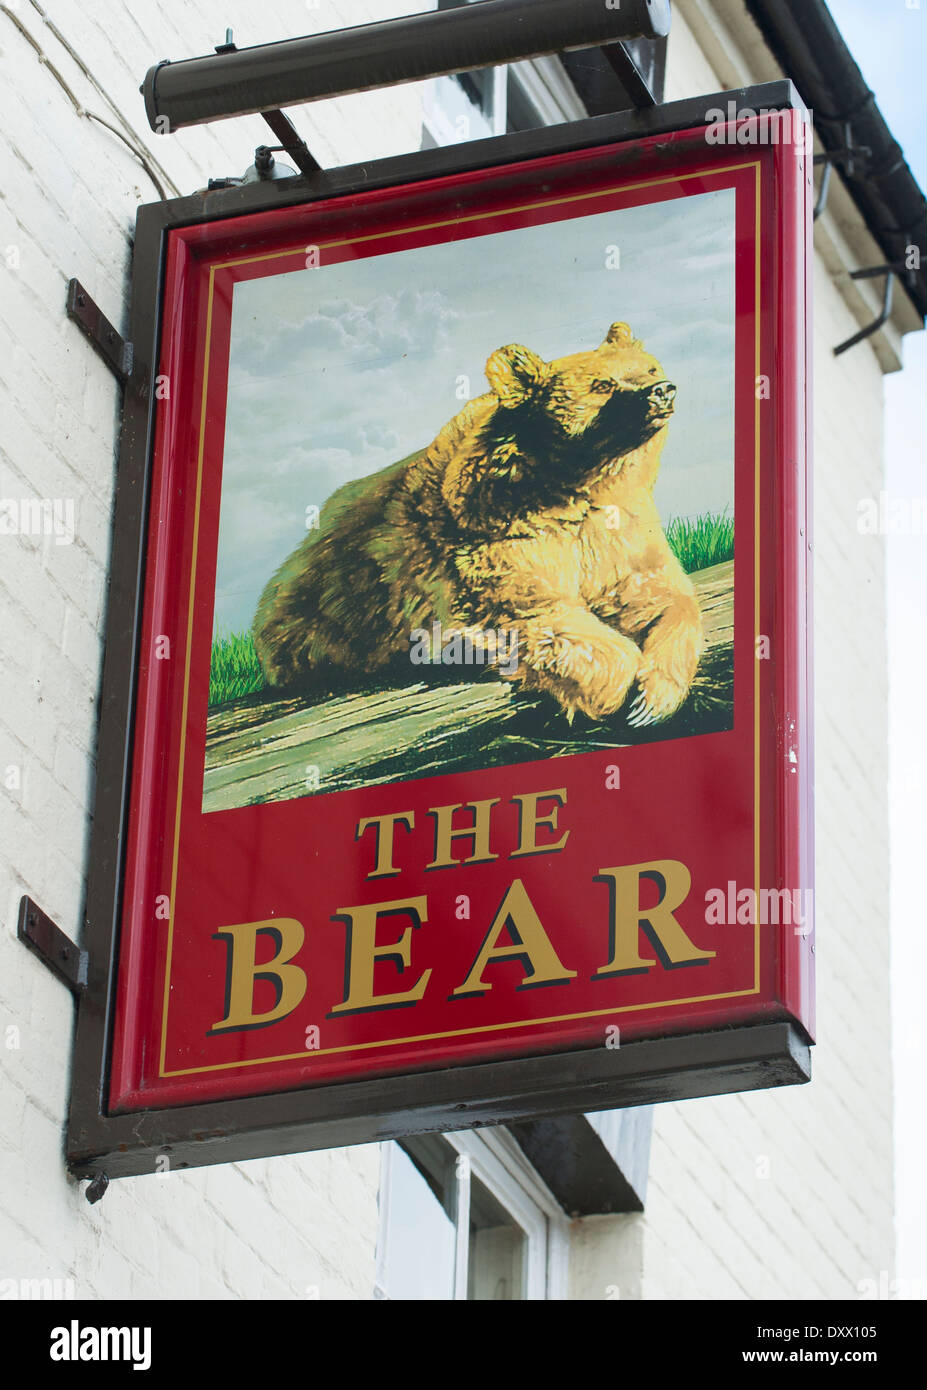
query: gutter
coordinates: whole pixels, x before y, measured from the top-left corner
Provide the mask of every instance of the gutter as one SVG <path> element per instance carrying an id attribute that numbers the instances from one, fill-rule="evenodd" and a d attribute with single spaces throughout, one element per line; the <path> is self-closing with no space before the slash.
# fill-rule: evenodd
<path id="1" fill-rule="evenodd" d="M 927 258 L 922 269 L 906 269 L 907 247 L 927 245 L 927 201 L 909 167 L 824 0 L 745 0 L 746 8 L 756 22 L 771 52 L 791 79 L 814 114 L 814 128 L 826 152 L 834 152 L 844 182 L 885 257 L 885 262 L 894 266 L 923 324 L 927 311 Z M 838 152 L 848 147 L 869 147 L 870 156 L 858 155 L 848 163 Z"/>

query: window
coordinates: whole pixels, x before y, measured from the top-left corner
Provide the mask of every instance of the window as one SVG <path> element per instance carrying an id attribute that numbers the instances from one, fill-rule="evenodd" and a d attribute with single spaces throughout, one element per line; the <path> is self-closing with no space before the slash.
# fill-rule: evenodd
<path id="1" fill-rule="evenodd" d="M 376 1296 L 396 1300 L 445 1300 L 506 1301 L 556 1299 L 566 1296 L 567 1218 L 509 1133 L 502 1128 L 478 1133 L 421 1136 L 381 1146 L 380 1219 Z"/>
<path id="2" fill-rule="evenodd" d="M 539 127 L 586 116 L 587 112 L 560 62 L 554 58 L 541 58 L 504 67 L 484 69 L 433 79 L 427 84 L 423 101 L 423 149 Z M 441 10 L 457 8 L 474 0 L 436 0 L 435 8 Z"/>

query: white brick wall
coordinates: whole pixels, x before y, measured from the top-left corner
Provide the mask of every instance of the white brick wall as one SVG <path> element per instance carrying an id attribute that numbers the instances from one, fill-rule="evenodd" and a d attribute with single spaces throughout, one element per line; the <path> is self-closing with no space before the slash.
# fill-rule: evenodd
<path id="1" fill-rule="evenodd" d="M 14 940 L 17 900 L 27 891 L 73 936 L 80 932 L 117 426 L 118 388 L 63 312 L 67 280 L 76 274 L 119 328 L 124 326 L 129 244 L 137 204 L 156 196 L 147 175 L 123 143 L 77 111 L 13 22 L 26 26 L 82 104 L 111 120 L 120 109 L 176 191 L 189 192 L 213 176 L 242 172 L 267 134 L 259 117 L 200 127 L 160 141 L 148 132 L 138 86 L 150 62 L 208 52 L 231 24 L 241 45 L 418 9 L 417 0 L 266 0 L 258 9 L 243 0 L 46 0 L 46 12 L 81 59 L 69 55 L 31 0 L 0 4 L 0 422 L 0 496 L 71 499 L 77 516 L 74 545 L 56 545 L 52 538 L 0 538 L 0 639 L 3 655 L 0 757 L 0 1278 L 71 1277 L 78 1297 L 371 1297 L 373 1284 L 378 1158 L 376 1146 L 115 1182 L 101 1205 L 92 1208 L 64 1171 L 61 1154 L 73 1009 L 69 994 Z M 820 1040 L 811 1087 L 658 1109 L 647 1214 L 576 1222 L 571 1290 L 576 1297 L 675 1297 L 852 1297 L 858 1280 L 892 1267 L 885 769 L 886 695 L 882 546 L 855 533 L 856 501 L 879 492 L 881 477 L 881 378 L 868 346 L 835 361 L 829 348 L 855 327 L 824 271 L 817 284 L 817 745 Z M 419 130 L 418 93 L 411 89 L 323 104 L 298 116 L 301 131 L 322 162 L 337 163 L 415 148 Z M 678 16 L 669 96 L 719 86 Z M 757 1176 L 760 1156 L 769 1157 L 769 1177 Z"/>
<path id="2" fill-rule="evenodd" d="M 127 276 L 136 205 L 158 196 L 141 165 L 113 134 L 80 115 L 13 21 L 27 28 L 83 106 L 115 122 L 108 95 L 181 193 L 204 186 L 210 176 L 242 173 L 268 132 L 258 116 L 159 139 L 148 131 L 138 85 L 151 62 L 209 52 L 230 24 L 242 45 L 418 9 L 389 0 L 323 0 L 313 9 L 294 0 L 194 4 L 145 0 L 47 0 L 45 10 L 92 77 L 69 55 L 30 0 L 0 9 L 0 158 L 0 496 L 71 499 L 77 532 L 73 545 L 57 545 L 51 537 L 0 537 L 0 639 L 3 655 L 0 750 L 0 1278 L 72 1278 L 77 1297 L 281 1297 L 370 1298 L 373 1285 L 379 1150 L 374 1146 L 118 1182 L 95 1208 L 65 1173 L 61 1154 L 74 1004 L 66 991 L 14 938 L 18 899 L 27 891 L 74 937 L 80 932 L 117 430 L 118 390 L 111 376 L 63 313 L 67 280 L 77 275 L 119 328 L 125 325 Z M 408 90 L 326 104 L 299 116 L 300 129 L 322 162 L 335 163 L 416 148 L 420 131 L 418 94 Z"/>
<path id="3" fill-rule="evenodd" d="M 831 349 L 858 329 L 819 256 L 815 258 L 815 417 L 816 907 L 818 991 L 818 1046 L 813 1054 L 813 1081 L 807 1086 L 656 1107 L 647 1209 L 640 1218 L 599 1218 L 594 1225 L 599 1251 L 590 1256 L 591 1233 L 583 1232 L 583 1280 L 573 1288 L 578 1297 L 603 1299 L 635 1244 L 646 1298 L 857 1298 L 859 1281 L 893 1274 L 892 1094 L 888 956 L 887 720 L 884 551 L 881 539 L 856 534 L 857 502 L 883 487 L 883 394 L 880 367 L 866 344 L 836 360 Z M 722 87 L 676 8 L 666 96 L 677 100 Z"/>

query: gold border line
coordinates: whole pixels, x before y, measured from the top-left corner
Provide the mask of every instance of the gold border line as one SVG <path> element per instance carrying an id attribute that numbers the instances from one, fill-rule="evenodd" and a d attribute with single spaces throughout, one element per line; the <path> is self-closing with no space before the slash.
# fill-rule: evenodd
<path id="1" fill-rule="evenodd" d="M 756 251 L 755 276 L 755 423 L 754 513 L 755 605 L 754 638 L 759 634 L 761 617 L 760 610 L 761 557 L 760 511 L 761 431 L 761 402 L 757 388 L 762 366 L 761 311 L 761 225 L 762 199 L 761 166 L 758 160 L 755 165 L 755 229 Z M 760 820 L 761 816 L 760 783 L 760 663 L 757 657 L 754 641 L 754 798 L 755 949 L 754 992 L 760 991 L 759 917 L 761 870 L 760 856 L 761 850 Z"/>
<path id="2" fill-rule="evenodd" d="M 171 983 L 173 936 L 178 868 L 185 753 L 196 585 L 196 580 L 209 376 L 215 276 L 216 267 L 212 265 L 209 272 L 203 367 L 203 390 L 201 407 L 192 551 L 191 556 L 190 581 L 179 754 L 177 776 L 177 795 L 172 857 L 168 939 L 163 1002 L 159 1075 L 164 1076 L 167 1039 L 167 1020 Z"/>
<path id="3" fill-rule="evenodd" d="M 171 985 L 174 913 L 178 867 L 193 620 L 205 438 L 215 274 L 216 270 L 304 253 L 302 248 L 210 265 L 195 508 L 178 772 L 178 783 L 171 878 L 171 896 L 160 1049 L 159 1078 L 173 1077 L 278 1063 L 305 1057 L 359 1051 L 530 1026 L 537 1026 L 638 1010 L 671 1007 L 753 995 L 760 991 L 759 928 L 758 913 L 754 933 L 754 986 L 749 989 L 686 998 L 653 1001 L 545 1018 L 534 1018 L 401 1038 L 386 1039 L 302 1052 L 171 1071 L 165 1071 L 168 1009 Z M 760 376 L 761 354 L 760 310 L 761 270 L 761 164 L 759 160 L 717 169 L 641 182 L 610 189 L 487 212 L 324 244 L 331 247 L 388 238 L 493 217 L 674 183 L 754 168 L 756 184 L 756 278 L 754 312 L 756 324 L 755 377 Z M 754 704 L 754 762 L 755 876 L 759 886 L 760 852 L 759 663 L 755 661 Z M 759 544 L 760 402 L 757 397 L 755 412 L 755 624 L 758 628 L 760 571 Z"/>
<path id="4" fill-rule="evenodd" d="M 695 178 L 708 178 L 727 173 L 746 170 L 752 167 L 759 169 L 759 162 L 749 162 L 708 171 L 703 171 L 629 184 L 597 191 L 571 195 L 564 198 L 552 199 L 491 211 L 484 211 L 417 226 L 317 243 L 319 249 L 361 244 L 374 240 L 382 240 L 491 218 L 610 196 L 618 196 L 644 188 L 661 186 L 670 183 L 679 183 Z M 223 269 L 291 256 L 305 257 L 305 246 L 291 250 L 284 250 L 223 262 L 219 268 Z"/>
<path id="5" fill-rule="evenodd" d="M 225 1070 L 369 1049 L 390 1045 L 399 1045 L 493 1031 L 569 1021 L 598 1016 L 608 1016 L 645 1007 L 661 1008 L 728 998 L 745 997 L 754 994 L 755 990 L 741 990 L 681 1000 L 663 1000 L 651 1005 L 627 1005 L 546 1018 L 521 1020 L 447 1031 L 442 1033 L 417 1035 L 404 1038 L 348 1044 L 322 1049 L 312 1049 L 270 1058 L 246 1059 L 231 1063 L 215 1064 L 202 1067 L 163 1072 L 162 1076 L 174 1077 L 210 1071 Z"/>

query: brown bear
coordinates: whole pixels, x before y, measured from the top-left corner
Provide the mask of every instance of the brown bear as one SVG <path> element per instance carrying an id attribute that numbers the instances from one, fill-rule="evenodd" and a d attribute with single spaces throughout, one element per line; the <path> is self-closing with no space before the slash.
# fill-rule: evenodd
<path id="1" fill-rule="evenodd" d="M 596 720 L 620 710 L 636 682 L 637 695 L 626 717 L 635 726 L 665 720 L 685 702 L 704 644 L 701 614 L 693 587 L 667 542 L 652 495 L 677 389 L 625 323 L 614 323 L 600 347 L 547 363 L 525 346 L 509 345 L 492 353 L 485 370 L 492 391 L 468 403 L 422 452 L 338 490 L 322 509 L 319 525 L 277 571 L 260 599 L 252 633 L 265 678 L 272 687 L 323 689 L 337 679 L 368 678 L 403 659 L 408 662 L 412 633 L 439 629 L 463 631 L 478 645 L 505 631 L 517 648 L 517 668 L 507 674 L 523 688 L 549 692 L 572 720 L 577 709 Z"/>

